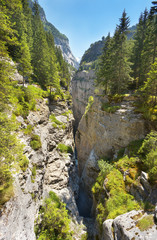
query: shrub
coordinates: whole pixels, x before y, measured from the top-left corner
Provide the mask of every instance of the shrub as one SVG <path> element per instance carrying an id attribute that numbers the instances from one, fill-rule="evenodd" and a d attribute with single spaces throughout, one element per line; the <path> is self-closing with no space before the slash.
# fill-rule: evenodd
<path id="1" fill-rule="evenodd" d="M 127 155 L 125 156 L 118 161 L 119 162 L 114 163 L 115 167 L 122 170 L 124 172 L 129 169 L 136 166 L 136 163 L 139 162 L 139 158 L 135 157 L 131 157 L 130 159 Z"/>
<path id="2" fill-rule="evenodd" d="M 33 183 L 36 177 L 36 165 L 34 165 L 32 169 L 32 174 L 31 179 Z"/>
<path id="3" fill-rule="evenodd" d="M 31 135 L 34 128 L 32 125 L 26 125 L 28 126 L 24 129 L 23 130 L 24 134 L 29 135 Z"/>
<path id="4" fill-rule="evenodd" d="M 24 155 L 20 161 L 19 162 L 20 168 L 21 168 L 24 173 L 28 167 L 29 163 L 29 162 L 28 158 Z"/>
<path id="5" fill-rule="evenodd" d="M 157 177 L 157 133 L 156 131 L 152 131 L 151 133 L 147 135 L 138 153 L 140 154 L 141 162 L 142 160 L 144 170 L 148 172 L 150 180 L 152 181 L 156 181 Z"/>
<path id="6" fill-rule="evenodd" d="M 116 105 L 113 106 L 109 104 L 111 103 L 102 103 L 101 110 L 104 111 L 108 112 L 109 113 L 115 113 L 119 108 L 120 110 L 120 106 L 114 106 Z"/>
<path id="7" fill-rule="evenodd" d="M 51 121 L 57 125 L 62 125 L 63 123 L 56 119 L 55 115 L 52 113 L 49 118 L 50 118 Z"/>
<path id="8" fill-rule="evenodd" d="M 153 215 L 147 215 L 149 216 L 144 216 L 143 218 L 138 221 L 136 226 L 142 231 L 145 231 L 152 227 L 154 224 Z"/>
<path id="9" fill-rule="evenodd" d="M 94 102 L 94 100 L 93 96 L 90 96 L 88 100 L 88 103 L 86 107 L 84 115 L 86 115 L 88 111 L 89 111 L 92 106 Z"/>
<path id="10" fill-rule="evenodd" d="M 64 153 L 68 153 L 72 154 L 73 152 L 73 151 L 71 146 L 68 146 L 64 144 L 60 143 L 60 145 L 59 143 L 57 147 L 60 151 L 60 152 Z"/>
<path id="11" fill-rule="evenodd" d="M 54 192 L 50 192 L 49 194 L 49 198 L 46 198 L 40 212 L 40 224 L 36 226 L 36 231 L 35 229 L 36 235 L 38 240 L 51 240 L 49 239 L 60 240 L 64 239 L 67 240 L 72 240 L 72 238 L 69 225 L 70 223 L 70 219 L 69 219 L 67 211 L 65 207 L 65 204 L 62 203 Z"/>
<path id="12" fill-rule="evenodd" d="M 42 97 L 46 95 L 45 91 L 44 91 L 38 87 L 37 87 L 30 85 L 26 88 L 27 87 L 22 87 L 16 86 L 13 90 L 13 92 L 11 96 L 10 95 L 10 100 L 11 102 L 14 106 L 14 112 L 16 115 L 20 115 L 24 118 L 26 118 L 28 116 L 29 112 L 29 110 L 35 111 L 36 109 L 36 100 L 38 99 L 42 99 Z"/>
<path id="13" fill-rule="evenodd" d="M 33 134 L 31 138 L 30 145 L 32 148 L 32 149 L 37 150 L 40 148 L 41 148 L 41 144 L 40 137 L 37 135 Z"/>

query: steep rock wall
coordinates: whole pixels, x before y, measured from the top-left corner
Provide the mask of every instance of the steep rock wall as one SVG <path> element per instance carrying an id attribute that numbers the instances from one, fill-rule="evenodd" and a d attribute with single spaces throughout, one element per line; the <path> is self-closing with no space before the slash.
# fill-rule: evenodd
<path id="1" fill-rule="evenodd" d="M 83 116 L 79 124 L 75 139 L 76 143 L 77 155 L 78 159 L 79 173 L 86 187 L 89 192 L 95 180 L 97 173 L 97 159 L 100 159 L 102 157 L 113 157 L 119 149 L 128 145 L 132 141 L 139 139 L 144 138 L 146 133 L 145 128 L 145 121 L 141 117 L 141 115 L 134 113 L 134 108 L 132 105 L 132 101 L 126 100 L 120 103 L 120 108 L 114 113 L 110 113 L 103 111 L 101 107 L 103 102 L 108 100 L 104 97 L 95 97 L 95 101 L 87 113 L 87 114 Z"/>
<path id="2" fill-rule="evenodd" d="M 48 105 L 48 99 L 39 100 L 37 106 L 38 111 L 30 113 L 26 121 L 20 116 L 16 118 L 21 125 L 18 137 L 25 145 L 24 150 L 25 155 L 29 158 L 29 166 L 25 172 L 19 171 L 15 173 L 13 171 L 14 179 L 14 195 L 12 199 L 6 203 L 0 214 L 0 240 L 35 240 L 36 238 L 34 231 L 34 222 L 38 214 L 39 209 L 44 199 L 48 194 L 50 190 L 56 192 L 59 197 L 67 204 L 67 207 L 72 216 L 78 217 L 78 212 L 74 196 L 74 191 L 78 193 L 78 178 L 76 172 L 74 159 L 68 154 L 61 153 L 57 148 L 59 142 L 61 142 L 67 145 L 73 146 L 73 138 L 72 127 L 73 117 L 70 113 L 68 117 L 61 115 L 68 110 L 67 105 L 63 102 L 56 102 L 58 103 Z M 41 140 L 42 146 L 39 150 L 35 151 L 30 147 L 30 136 L 23 133 L 23 129 L 27 127 L 28 124 L 34 126 L 33 133 L 39 135 Z M 56 118 L 64 124 L 66 125 L 65 129 L 53 127 L 52 122 L 48 119 L 51 113 L 55 114 Z M 36 168 L 36 176 L 33 176 L 32 171 L 34 165 Z M 71 228 L 77 228 L 77 224 L 72 224 Z M 78 237 L 73 239 L 80 239 L 79 236 L 82 230 L 80 230 L 79 235 L 76 230 Z"/>
<path id="3" fill-rule="evenodd" d="M 75 120 L 76 129 L 84 113 L 86 106 L 87 105 L 89 96 L 94 96 L 94 84 L 95 74 L 93 70 L 85 71 L 85 70 L 83 71 L 78 71 L 75 75 L 72 80 L 72 92 L 73 108 L 73 112 Z"/>

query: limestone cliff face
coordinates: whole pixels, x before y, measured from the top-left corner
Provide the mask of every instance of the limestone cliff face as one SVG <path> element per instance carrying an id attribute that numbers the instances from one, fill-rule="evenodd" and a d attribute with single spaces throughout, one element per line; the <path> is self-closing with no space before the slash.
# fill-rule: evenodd
<path id="1" fill-rule="evenodd" d="M 87 105 L 89 96 L 94 96 L 94 84 L 95 74 L 93 70 L 85 71 L 78 71 L 75 75 L 72 80 L 72 92 L 73 108 L 73 112 L 75 120 L 75 123 L 76 127 L 77 127 L 84 113 L 86 106 Z"/>
<path id="2" fill-rule="evenodd" d="M 13 172 L 14 176 L 14 197 L 9 201 L 5 205 L 1 211 L 0 222 L 0 240 L 34 240 L 36 239 L 34 231 L 34 222 L 38 214 L 39 209 L 44 199 L 48 194 L 50 190 L 55 192 L 66 204 L 71 214 L 77 218 L 78 214 L 77 208 L 74 197 L 74 191 L 78 192 L 77 175 L 75 171 L 75 162 L 71 155 L 61 153 L 57 147 L 60 142 L 73 147 L 73 141 L 72 124 L 73 118 L 71 113 L 68 117 L 61 115 L 68 110 L 67 105 L 63 102 L 56 102 L 58 103 L 48 105 L 47 99 L 39 100 L 37 106 L 38 111 L 30 112 L 26 122 L 21 116 L 17 117 L 18 122 L 22 125 L 18 136 L 21 141 L 25 144 L 24 151 L 29 160 L 29 165 L 25 173 L 21 170 L 16 173 Z M 36 151 L 31 148 L 30 143 L 30 136 L 23 133 L 23 129 L 27 127 L 27 124 L 34 126 L 33 133 L 39 135 L 41 140 L 42 146 L 39 150 Z M 66 127 L 65 129 L 53 127 L 49 117 L 51 113 L 55 114 L 56 118 L 63 123 Z M 32 170 L 35 165 L 36 171 L 36 175 L 33 175 Z M 75 185 L 74 183 L 73 178 L 75 178 Z M 79 238 L 73 238 L 78 240 Z"/>
<path id="3" fill-rule="evenodd" d="M 79 172 L 88 188 L 89 189 L 94 182 L 95 170 L 96 172 L 97 159 L 103 157 L 113 157 L 119 149 L 128 145 L 132 141 L 143 138 L 146 134 L 145 129 L 145 123 L 139 114 L 134 114 L 134 107 L 132 107 L 132 101 L 124 100 L 120 105 L 120 109 L 113 113 L 107 113 L 101 109 L 101 104 L 106 101 L 107 98 L 95 97 L 95 101 L 89 110 L 86 115 L 83 116 L 79 124 L 75 139 L 79 166 Z M 89 186 L 89 182 L 91 183 Z"/>
<path id="4" fill-rule="evenodd" d="M 77 152 L 79 171 L 80 176 L 87 188 L 90 193 L 90 189 L 94 182 L 98 172 L 97 162 L 98 158 L 104 157 L 112 157 L 119 149 L 128 145 L 132 141 L 143 138 L 146 134 L 145 129 L 145 122 L 139 114 L 135 114 L 133 104 L 133 99 L 130 97 L 124 98 L 120 105 L 118 110 L 113 113 L 109 113 L 102 110 L 102 104 L 108 102 L 108 99 L 105 97 L 96 96 L 94 92 L 94 84 L 95 74 L 93 70 L 85 71 L 78 71 L 72 80 L 73 113 L 74 113 L 75 123 L 76 129 L 78 126 L 75 139 Z M 87 105 L 89 96 L 94 96 L 94 103 L 87 113 L 88 114 L 84 115 L 85 109 Z"/>

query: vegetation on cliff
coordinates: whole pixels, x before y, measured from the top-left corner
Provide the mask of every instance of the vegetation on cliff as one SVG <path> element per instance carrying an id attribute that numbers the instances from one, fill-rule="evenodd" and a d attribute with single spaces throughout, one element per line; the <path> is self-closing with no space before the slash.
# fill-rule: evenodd
<path id="1" fill-rule="evenodd" d="M 96 181 L 92 189 L 93 194 L 97 204 L 96 210 L 97 220 L 99 224 L 100 229 L 102 228 L 102 224 L 105 219 L 115 218 L 117 216 L 132 210 L 137 209 L 143 208 L 146 210 L 150 210 L 155 207 L 152 207 L 151 203 L 145 202 L 144 203 L 135 201 L 134 197 L 130 193 L 132 188 L 136 188 L 139 184 L 139 177 L 142 171 L 148 172 L 149 180 L 150 184 L 155 184 L 157 177 L 157 161 L 156 163 L 157 155 L 157 131 L 153 131 L 147 135 L 145 139 L 132 142 L 128 147 L 119 151 L 116 159 L 104 160 L 99 160 L 98 165 L 99 163 L 100 172 Z"/>
<path id="2" fill-rule="evenodd" d="M 38 240 L 51 240 L 49 239 L 60 240 L 64 239 L 67 240 L 72 240 L 72 232 L 70 232 L 70 225 L 69 227 L 70 221 L 67 211 L 65 207 L 65 204 L 63 204 L 54 192 L 49 192 L 49 197 L 44 200 L 44 204 L 41 208 L 39 216 L 35 230 L 37 237 Z"/>
<path id="3" fill-rule="evenodd" d="M 0 36 L 0 50 L 1 54 L 0 65 L 0 129 L 1 136 L 0 141 L 0 200 L 0 207 L 13 196 L 13 182 L 12 173 L 20 169 L 25 172 L 29 164 L 28 160 L 23 154 L 23 145 L 17 140 L 16 133 L 19 127 L 16 121 L 16 116 L 22 116 L 26 121 L 30 111 L 37 111 L 36 104 L 38 100 L 45 97 L 49 97 L 54 100 L 67 98 L 66 93 L 69 87 L 70 77 L 69 68 L 67 64 L 64 60 L 61 51 L 55 47 L 53 36 L 50 32 L 46 32 L 39 16 L 39 7 L 36 1 L 34 2 L 33 9 L 33 14 L 30 8 L 27 0 L 19 0 L 7 1 L 0 0 L 0 17 L 1 21 Z M 38 135 L 34 135 L 32 126 L 28 126 L 22 131 L 31 137 L 30 145 L 34 150 L 38 150 L 41 146 L 40 138 Z M 16 80 L 16 68 L 23 78 L 23 87 Z M 39 86 L 37 87 L 30 84 L 35 83 Z M 26 80 L 29 86 L 25 86 Z"/>

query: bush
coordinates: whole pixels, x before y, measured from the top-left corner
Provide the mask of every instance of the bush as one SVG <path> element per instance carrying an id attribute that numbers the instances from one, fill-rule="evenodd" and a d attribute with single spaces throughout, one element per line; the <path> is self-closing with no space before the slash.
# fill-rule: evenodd
<path id="1" fill-rule="evenodd" d="M 13 90 L 13 92 L 11 96 L 10 95 L 10 100 L 11 102 L 14 106 L 14 112 L 17 116 L 20 115 L 24 118 L 26 118 L 28 115 L 30 110 L 33 111 L 37 110 L 36 109 L 36 100 L 38 99 L 42 99 L 45 95 L 46 94 L 45 91 L 44 91 L 38 87 L 36 87 L 31 85 L 26 88 L 27 87 L 22 87 L 16 86 Z"/>
<path id="2" fill-rule="evenodd" d="M 138 221 L 136 226 L 142 231 L 145 231 L 152 227 L 154 224 L 153 215 L 147 215 L 149 216 L 144 216 L 143 218 Z"/>
<path id="3" fill-rule="evenodd" d="M 40 224 L 36 226 L 36 231 L 35 229 L 36 235 L 38 240 L 48 240 L 52 239 L 57 240 L 72 240 L 72 238 L 70 230 L 70 225 L 69 227 L 70 221 L 67 211 L 65 207 L 65 204 L 62 203 L 54 192 L 50 192 L 49 194 L 49 198 L 46 198 L 40 212 Z"/>
<path id="4" fill-rule="evenodd" d="M 32 125 L 26 125 L 28 126 L 24 129 L 23 130 L 23 131 L 25 135 L 31 135 L 34 128 Z"/>
<path id="5" fill-rule="evenodd" d="M 24 173 L 28 167 L 29 163 L 29 162 L 28 158 L 24 155 L 20 161 L 19 162 L 20 168 L 21 168 Z"/>
<path id="6" fill-rule="evenodd" d="M 116 105 L 113 106 L 109 104 L 111 103 L 102 103 L 101 110 L 104 111 L 108 112 L 109 113 L 115 113 L 119 108 L 120 110 L 120 106 L 114 106 Z"/>
<path id="7" fill-rule="evenodd" d="M 86 115 L 88 111 L 89 111 L 92 106 L 94 102 L 94 100 L 93 96 L 90 96 L 88 100 L 88 103 L 86 107 L 84 115 Z"/>
<path id="8" fill-rule="evenodd" d="M 56 119 L 55 115 L 53 114 L 51 114 L 49 118 L 50 118 L 51 121 L 57 125 L 62 125 L 63 123 Z"/>
<path id="9" fill-rule="evenodd" d="M 148 172 L 150 180 L 152 181 L 156 181 L 157 179 L 157 133 L 156 131 L 152 131 L 151 133 L 147 135 L 140 149 L 139 150 L 140 157 L 143 164 L 143 169 L 147 172 Z"/>
<path id="10" fill-rule="evenodd" d="M 37 150 L 40 148 L 41 148 L 41 144 L 40 137 L 37 135 L 33 134 L 31 138 L 30 145 L 32 148 L 32 149 Z"/>
<path id="11" fill-rule="evenodd" d="M 60 152 L 64 153 L 68 153 L 72 154 L 73 152 L 73 151 L 71 146 L 68 146 L 64 144 L 60 143 L 60 145 L 59 143 L 57 147 L 60 151 Z"/>
<path id="12" fill-rule="evenodd" d="M 34 165 L 32 169 L 32 174 L 31 179 L 33 183 L 36 177 L 36 165 Z"/>

